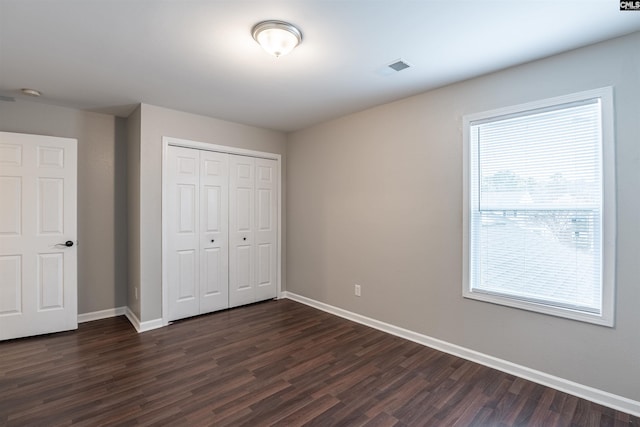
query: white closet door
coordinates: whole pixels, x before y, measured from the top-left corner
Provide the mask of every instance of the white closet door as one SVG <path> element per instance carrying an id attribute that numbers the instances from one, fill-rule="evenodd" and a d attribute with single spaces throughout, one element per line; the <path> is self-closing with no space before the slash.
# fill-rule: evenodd
<path id="1" fill-rule="evenodd" d="M 254 236 L 255 258 L 255 270 L 256 280 L 255 297 L 256 301 L 274 298 L 277 296 L 276 272 L 277 258 L 277 164 L 276 160 L 260 159 L 255 159 L 255 231 Z"/>
<path id="2" fill-rule="evenodd" d="M 229 184 L 229 163 L 227 154 L 207 151 L 200 151 L 200 293 L 200 313 L 206 313 L 227 308 L 229 303 L 228 298 L 228 206 Z"/>
<path id="3" fill-rule="evenodd" d="M 165 260 L 167 264 L 168 320 L 174 320 L 277 297 L 277 204 L 278 178 L 277 161 L 179 147 L 169 146 L 167 150 L 165 191 L 167 215 L 166 222 L 167 239 Z"/>
<path id="4" fill-rule="evenodd" d="M 0 132 L 0 340 L 61 331 L 77 328 L 77 255 L 76 240 L 77 141 L 73 139 Z"/>
<path id="5" fill-rule="evenodd" d="M 232 307 L 255 302 L 255 295 L 254 250 L 253 246 L 254 238 L 254 231 L 255 164 L 255 158 L 234 155 L 230 155 L 229 227 L 229 306 Z"/>
<path id="6" fill-rule="evenodd" d="M 200 247 L 199 224 L 199 193 L 200 163 L 198 150 L 169 146 L 167 154 L 167 186 L 166 190 L 168 214 L 168 227 L 167 254 L 166 258 L 169 300 L 169 321 L 200 314 L 199 291 L 199 279 L 200 273 L 198 268 Z"/>

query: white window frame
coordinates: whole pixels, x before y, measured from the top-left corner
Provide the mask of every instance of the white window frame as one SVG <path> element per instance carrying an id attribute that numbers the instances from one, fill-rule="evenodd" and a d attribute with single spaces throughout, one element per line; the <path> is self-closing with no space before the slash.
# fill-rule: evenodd
<path id="1" fill-rule="evenodd" d="M 463 296 L 467 298 L 595 324 L 613 327 L 615 315 L 615 263 L 616 231 L 614 121 L 613 100 L 613 87 L 606 87 L 493 110 L 463 116 L 463 267 Z M 600 315 L 534 302 L 473 290 L 470 271 L 471 265 L 471 196 L 472 198 L 470 152 L 472 146 L 470 131 L 473 123 L 503 116 L 587 100 L 600 97 L 602 112 L 601 122 L 602 130 L 602 250 L 601 267 L 602 305 Z"/>

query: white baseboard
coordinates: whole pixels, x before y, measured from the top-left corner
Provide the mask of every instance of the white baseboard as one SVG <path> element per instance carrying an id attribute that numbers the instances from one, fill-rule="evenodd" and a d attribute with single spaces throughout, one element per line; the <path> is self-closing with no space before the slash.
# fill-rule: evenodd
<path id="1" fill-rule="evenodd" d="M 336 307 L 290 292 L 281 292 L 281 298 L 286 298 L 338 316 L 426 346 L 453 355 L 517 376 L 596 403 L 640 417 L 640 402 L 558 377 L 501 359 L 431 337 Z"/>
<path id="2" fill-rule="evenodd" d="M 138 333 L 140 333 L 159 328 L 164 326 L 162 319 L 156 319 L 148 321 L 141 322 L 135 314 L 127 306 L 126 308 L 125 315 L 130 322 L 134 327 Z"/>
<path id="3" fill-rule="evenodd" d="M 92 312 L 79 314 L 77 318 L 78 323 L 82 323 L 97 320 L 119 316 L 124 315 L 125 313 L 126 307 L 119 307 L 115 308 L 108 309 Z"/>
<path id="4" fill-rule="evenodd" d="M 125 315 L 129 321 L 136 330 L 139 333 L 159 328 L 163 326 L 162 319 L 156 319 L 149 321 L 141 322 L 133 312 L 127 307 L 119 307 L 115 308 L 93 312 L 80 314 L 78 316 L 78 323 L 81 323 L 108 318 Z"/>
<path id="5" fill-rule="evenodd" d="M 133 327 L 139 332 L 144 332 L 163 327 L 164 325 L 161 319 L 149 320 L 145 322 L 141 322 L 135 314 L 127 307 L 116 307 L 98 311 L 94 311 L 90 313 L 86 313 L 78 314 L 78 323 L 90 322 L 94 320 L 106 319 L 110 317 L 122 316 L 125 315 Z"/>

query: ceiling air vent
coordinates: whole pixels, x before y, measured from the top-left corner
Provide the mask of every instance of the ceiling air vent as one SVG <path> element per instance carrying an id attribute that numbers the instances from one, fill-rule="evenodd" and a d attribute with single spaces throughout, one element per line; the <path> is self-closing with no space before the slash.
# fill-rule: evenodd
<path id="1" fill-rule="evenodd" d="M 410 67 L 411 65 L 406 62 L 403 60 L 398 60 L 394 62 L 387 66 L 397 72 L 401 71 Z"/>

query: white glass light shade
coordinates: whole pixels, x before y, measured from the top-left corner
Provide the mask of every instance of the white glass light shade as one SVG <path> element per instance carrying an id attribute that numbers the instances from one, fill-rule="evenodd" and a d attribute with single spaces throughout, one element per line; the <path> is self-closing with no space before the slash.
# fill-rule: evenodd
<path id="1" fill-rule="evenodd" d="M 254 26 L 252 33 L 253 37 L 263 48 L 267 52 L 277 57 L 288 54 L 302 41 L 302 34 L 297 28 L 290 24 L 282 21 L 263 21 Z"/>

